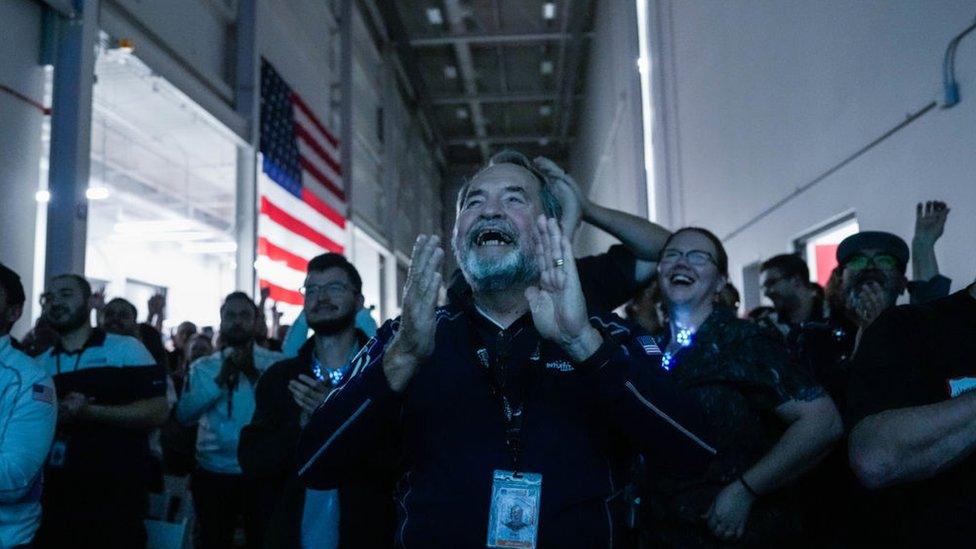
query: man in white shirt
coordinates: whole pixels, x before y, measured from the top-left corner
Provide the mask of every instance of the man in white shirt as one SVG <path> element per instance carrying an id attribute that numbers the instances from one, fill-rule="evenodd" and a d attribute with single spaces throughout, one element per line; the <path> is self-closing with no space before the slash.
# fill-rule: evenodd
<path id="1" fill-rule="evenodd" d="M 188 383 L 176 407 L 176 419 L 184 424 L 198 423 L 197 450 L 198 469 L 193 473 L 191 488 L 205 548 L 231 548 L 238 517 L 243 517 L 248 547 L 262 547 L 255 491 L 251 481 L 245 478 L 237 458 L 241 429 L 250 422 L 255 409 L 254 389 L 262 372 L 284 356 L 256 345 L 253 329 L 258 312 L 255 303 L 242 291 L 227 295 L 221 309 L 220 340 L 222 349 L 191 364 Z"/>

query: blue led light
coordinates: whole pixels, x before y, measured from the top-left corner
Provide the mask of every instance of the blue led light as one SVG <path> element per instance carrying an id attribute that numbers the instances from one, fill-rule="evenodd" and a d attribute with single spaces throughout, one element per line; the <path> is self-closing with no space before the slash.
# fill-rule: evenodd
<path id="1" fill-rule="evenodd" d="M 677 331 L 675 335 L 674 340 L 683 348 L 689 347 L 693 342 L 693 337 L 696 331 L 692 328 L 682 328 Z M 674 354 L 670 351 L 666 351 L 663 355 L 661 365 L 666 371 L 670 371 L 674 364 Z"/>

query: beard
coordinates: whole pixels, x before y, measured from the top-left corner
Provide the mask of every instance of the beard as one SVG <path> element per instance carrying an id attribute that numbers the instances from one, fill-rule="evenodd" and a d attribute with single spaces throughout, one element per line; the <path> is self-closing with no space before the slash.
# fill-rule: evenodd
<path id="1" fill-rule="evenodd" d="M 358 311 L 352 310 L 338 317 L 312 321 L 308 321 L 309 327 L 313 330 L 316 335 L 333 335 L 354 326 Z"/>
<path id="2" fill-rule="evenodd" d="M 468 236 L 462 242 L 459 236 L 452 244 L 457 264 L 474 290 L 492 292 L 527 285 L 536 281 L 539 276 L 539 269 L 532 254 L 523 249 L 523 241 L 518 235 L 517 231 L 509 222 L 485 221 L 475 224 L 468 232 Z M 481 257 L 475 251 L 477 234 L 486 229 L 493 229 L 508 235 L 516 246 L 500 259 L 489 259 Z"/>
<path id="3" fill-rule="evenodd" d="M 243 328 L 235 327 L 221 332 L 221 338 L 223 343 L 228 346 L 235 347 L 240 347 L 245 346 L 254 341 L 254 335 L 252 331 Z"/>
<path id="4" fill-rule="evenodd" d="M 50 326 L 59 334 L 63 335 L 79 328 L 90 321 L 90 312 L 86 307 L 82 306 L 72 311 L 68 311 L 66 307 L 60 306 L 52 306 L 49 314 L 45 315 Z M 69 312 L 68 316 L 64 317 L 61 312 Z M 55 319 L 55 312 L 59 313 Z"/>
<path id="5" fill-rule="evenodd" d="M 455 252 L 457 262 L 472 288 L 479 291 L 497 291 L 529 284 L 536 280 L 539 275 L 537 265 L 522 249 L 516 248 L 499 261 L 493 259 L 487 260 L 479 257 L 469 248 L 460 253 Z"/>

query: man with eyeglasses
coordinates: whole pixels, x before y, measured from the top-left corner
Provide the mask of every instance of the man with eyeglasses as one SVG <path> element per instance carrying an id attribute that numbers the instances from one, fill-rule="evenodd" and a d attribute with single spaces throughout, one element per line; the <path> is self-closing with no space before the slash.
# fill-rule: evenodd
<path id="1" fill-rule="evenodd" d="M 107 332 L 91 325 L 91 286 L 83 276 L 66 273 L 51 279 L 43 296 L 43 317 L 60 335 L 56 345 L 36 359 L 54 379 L 59 401 L 58 426 L 45 473 L 44 514 L 35 545 L 39 547 L 143 547 L 147 541 L 143 521 L 147 510 L 150 467 L 149 431 L 163 424 L 170 410 L 166 397 L 166 372 L 136 338 Z"/>
<path id="2" fill-rule="evenodd" d="M 284 356 L 256 345 L 254 328 L 258 312 L 256 303 L 244 292 L 234 292 L 227 295 L 220 309 L 220 349 L 211 355 L 201 358 L 190 365 L 189 378 L 175 410 L 176 420 L 185 425 L 198 424 L 196 454 L 198 466 L 191 479 L 191 489 L 204 547 L 220 549 L 232 547 L 238 520 L 242 518 L 248 548 L 263 547 L 260 509 L 257 489 L 253 481 L 244 476 L 238 458 L 238 446 L 241 430 L 250 422 L 255 409 L 255 390 L 259 375 Z"/>
<path id="3" fill-rule="evenodd" d="M 327 253 L 310 259 L 303 289 L 305 318 L 315 334 L 303 344 L 296 357 L 277 362 L 263 374 L 256 389 L 256 410 L 250 423 L 242 432 L 238 454 L 244 474 L 256 480 L 260 487 L 262 515 L 268 519 L 266 538 L 270 547 L 335 547 L 337 541 L 344 547 L 385 547 L 392 538 L 393 509 L 391 468 L 385 464 L 389 456 L 373 454 L 362 456 L 363 461 L 377 466 L 363 467 L 367 474 L 346 477 L 337 490 L 307 490 L 297 479 L 296 453 L 300 433 L 312 413 L 332 390 L 343 385 L 351 374 L 352 360 L 369 339 L 356 325 L 356 315 L 363 308 L 362 281 L 357 269 L 341 254 Z"/>

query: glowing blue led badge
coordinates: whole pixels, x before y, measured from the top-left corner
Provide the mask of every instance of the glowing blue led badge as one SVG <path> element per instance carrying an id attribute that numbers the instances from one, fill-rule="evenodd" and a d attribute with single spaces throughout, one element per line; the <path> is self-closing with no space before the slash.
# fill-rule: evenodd
<path id="1" fill-rule="evenodd" d="M 682 328 L 677 331 L 673 339 L 679 344 L 682 349 L 690 346 L 693 342 L 693 337 L 696 331 L 692 328 Z M 664 353 L 661 365 L 665 370 L 670 371 L 674 364 L 674 354 L 669 350 Z"/>

